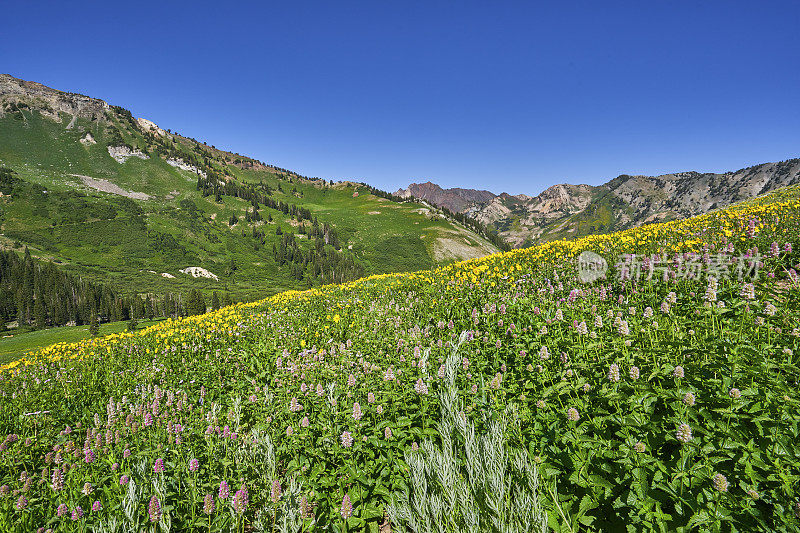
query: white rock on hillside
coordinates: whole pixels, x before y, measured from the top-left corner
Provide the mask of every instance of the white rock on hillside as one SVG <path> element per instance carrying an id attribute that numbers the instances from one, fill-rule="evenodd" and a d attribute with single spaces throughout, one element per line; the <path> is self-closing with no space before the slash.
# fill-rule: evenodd
<path id="1" fill-rule="evenodd" d="M 85 146 L 97 144 L 91 133 L 87 132 L 85 136 L 79 140 Z"/>
<path id="2" fill-rule="evenodd" d="M 192 165 L 191 165 L 180 159 L 167 159 L 166 162 L 170 165 L 179 169 L 193 172 L 194 173 L 202 175 L 204 177 L 206 177 L 206 173 L 203 171 Z"/>
<path id="3" fill-rule="evenodd" d="M 136 120 L 140 128 L 144 131 L 152 132 L 157 135 L 162 136 L 166 135 L 166 132 L 151 121 L 143 118 L 137 118 Z"/>
<path id="4" fill-rule="evenodd" d="M 147 155 L 138 150 L 132 150 L 126 146 L 115 146 L 117 147 L 108 146 L 108 151 L 112 158 L 113 158 L 120 163 L 124 163 L 128 159 L 132 157 L 136 157 L 142 159 L 150 159 Z"/>
<path id="5" fill-rule="evenodd" d="M 190 275 L 195 278 L 202 277 L 212 279 L 216 281 L 219 280 L 218 276 L 207 270 L 201 267 L 188 267 L 179 271 L 180 272 L 185 274 Z"/>

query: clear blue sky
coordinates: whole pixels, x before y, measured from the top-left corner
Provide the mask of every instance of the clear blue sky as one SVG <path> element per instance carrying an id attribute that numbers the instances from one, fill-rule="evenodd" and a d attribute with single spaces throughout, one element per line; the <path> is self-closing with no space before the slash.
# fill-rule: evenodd
<path id="1" fill-rule="evenodd" d="M 800 8 L 796 1 L 470 2 L 185 2 L 6 2 L 0 48 L 0 69 L 15 76 L 105 99 L 172 130 L 312 176 L 362 180 L 388 190 L 426 179 L 447 185 L 533 194 L 556 182 L 600 183 L 621 173 L 653 174 L 684 170 L 721 171 L 800 156 Z"/>

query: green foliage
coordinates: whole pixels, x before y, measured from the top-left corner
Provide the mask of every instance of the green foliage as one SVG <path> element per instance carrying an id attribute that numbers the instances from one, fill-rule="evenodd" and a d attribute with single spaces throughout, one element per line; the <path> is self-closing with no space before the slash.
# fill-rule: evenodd
<path id="1" fill-rule="evenodd" d="M 511 253 L 422 273 L 374 277 L 174 321 L 165 321 L 150 330 L 52 347 L 19 365 L 5 364 L 0 379 L 0 528 L 133 531 L 153 527 L 183 531 L 278 530 L 379 531 L 395 494 L 404 494 L 412 506 L 394 514 L 396 528 L 421 515 L 442 517 L 433 526 L 453 530 L 474 525 L 500 530 L 541 501 L 551 530 L 796 531 L 800 526 L 800 418 L 798 411 L 800 287 L 797 280 L 799 230 L 797 192 L 789 190 L 723 217 Z M 17 171 L 3 218 L 5 236 L 35 245 L 84 277 L 110 279 L 140 295 L 171 286 L 162 299 L 108 300 L 109 315 L 155 316 L 158 305 L 169 316 L 204 313 L 209 292 L 213 308 L 231 302 L 224 285 L 246 295 L 318 283 L 313 262 L 350 256 L 370 274 L 435 266 L 429 242 L 453 227 L 417 213 L 418 205 L 395 202 L 359 186 L 331 186 L 177 137 L 162 138 L 139 131 L 129 114 L 116 108 L 104 124 L 77 123 L 94 131 L 98 146 L 82 146 L 77 133 L 21 109 L 0 120 L 0 158 Z M 616 265 L 606 279 L 587 286 L 576 281 L 575 255 L 585 247 L 604 254 L 613 266 L 624 252 L 664 256 L 672 273 L 691 259 L 703 266 L 695 277 L 623 280 Z M 115 130 L 125 142 L 184 160 L 220 180 L 203 179 L 154 158 L 116 163 L 104 149 Z M 708 278 L 711 256 L 761 253 L 763 276 L 750 287 L 734 277 Z M 36 301 L 44 306 L 49 288 L 27 265 L 14 283 L 33 308 L 7 299 L 3 316 L 39 323 Z M 147 192 L 151 200 L 122 200 L 95 192 L 76 194 L 64 177 L 81 172 L 98 173 L 131 190 Z M 189 259 L 224 272 L 220 281 L 160 276 L 184 267 Z M 456 491 L 464 497 L 456 513 L 443 513 Z M 99 308 L 90 306 L 91 334 L 99 334 Z M 542 477 L 538 499 L 518 500 L 536 492 L 536 469 Z M 467 331 L 458 359 L 452 355 L 461 331 Z M 285 235 L 268 230 L 270 216 Z M 27 252 L 21 264 L 35 263 Z"/>
<path id="2" fill-rule="evenodd" d="M 176 298 L 171 292 L 158 297 L 121 294 L 105 285 L 88 282 L 77 276 L 66 274 L 53 263 L 35 261 L 27 249 L 22 259 L 14 251 L 0 251 L 0 318 L 5 323 L 16 318 L 18 329 L 30 326 L 40 330 L 49 326 L 80 325 L 88 323 L 92 312 L 100 322 L 114 321 L 159 316 L 183 316 L 186 311 L 178 299 L 177 306 L 167 302 Z M 195 295 L 193 311 L 197 314 L 206 311 L 196 306 L 199 295 Z"/>
<path id="3" fill-rule="evenodd" d="M 0 166 L 0 191 L 5 195 L 11 194 L 14 187 L 19 180 L 15 176 L 16 173 L 11 169 L 6 167 Z"/>
<path id="4" fill-rule="evenodd" d="M 186 305 L 187 309 L 189 315 L 197 315 L 202 314 L 206 312 L 206 304 L 204 299 L 202 295 L 199 291 L 193 289 L 189 294 L 188 300 Z"/>
<path id="5" fill-rule="evenodd" d="M 433 267 L 434 263 L 428 254 L 425 242 L 415 235 L 411 234 L 404 235 L 396 235 L 383 239 L 375 244 L 375 260 L 379 262 L 388 262 L 390 257 L 394 257 L 394 262 L 400 272 L 405 271 L 414 271 L 427 269 Z"/>
<path id="6" fill-rule="evenodd" d="M 91 337 L 87 325 L 51 327 L 46 329 L 26 331 L 26 328 L 19 328 L 5 331 L 0 346 L 0 364 L 5 364 L 11 361 L 17 360 L 27 354 L 57 343 L 74 343 Z M 127 331 L 128 321 L 103 323 L 102 334 L 107 335 Z M 155 324 L 162 319 L 146 320 L 140 320 L 138 326 L 139 330 Z"/>

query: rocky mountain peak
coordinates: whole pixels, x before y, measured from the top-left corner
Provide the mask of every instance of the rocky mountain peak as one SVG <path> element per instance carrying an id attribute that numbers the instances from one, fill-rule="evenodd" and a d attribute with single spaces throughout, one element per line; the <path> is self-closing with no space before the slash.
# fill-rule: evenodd
<path id="1" fill-rule="evenodd" d="M 161 136 L 166 136 L 167 132 L 151 121 L 143 118 L 137 118 L 136 121 L 142 131 L 147 131 L 155 134 Z"/>
<path id="2" fill-rule="evenodd" d="M 73 117 L 93 118 L 103 116 L 110 106 L 102 100 L 75 93 L 69 93 L 56 90 L 36 82 L 22 80 L 7 74 L 0 74 L 0 116 L 9 111 L 19 108 L 35 109 L 47 117 L 57 121 L 61 121 L 60 113 L 65 113 Z"/>
<path id="3" fill-rule="evenodd" d="M 437 184 L 428 181 L 423 183 L 412 183 L 405 189 L 400 189 L 394 193 L 398 196 L 406 198 L 413 197 L 427 201 L 437 206 L 445 208 L 453 212 L 462 213 L 476 205 L 484 205 L 494 198 L 495 194 L 490 191 L 458 188 L 443 189 Z"/>

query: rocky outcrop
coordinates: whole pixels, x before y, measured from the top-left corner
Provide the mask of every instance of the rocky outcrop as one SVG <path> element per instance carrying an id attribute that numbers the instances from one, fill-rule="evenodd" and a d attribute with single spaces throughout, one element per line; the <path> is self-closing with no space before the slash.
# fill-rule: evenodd
<path id="1" fill-rule="evenodd" d="M 635 212 L 647 216 L 663 211 L 672 211 L 683 217 L 696 215 L 740 201 L 748 199 L 784 186 L 800 183 L 800 158 L 774 163 L 766 163 L 722 174 L 689 172 L 652 176 L 620 176 L 604 185 L 619 199 L 632 207 Z"/>
<path id="2" fill-rule="evenodd" d="M 132 199 L 141 200 L 150 200 L 150 195 L 140 192 L 128 191 L 109 181 L 104 179 L 97 179 L 87 176 L 75 174 L 72 174 L 72 176 L 81 178 L 83 184 L 89 187 L 100 191 L 127 197 Z"/>
<path id="3" fill-rule="evenodd" d="M 183 170 L 189 171 L 206 177 L 206 172 L 202 171 L 193 165 L 187 163 L 181 159 L 167 159 L 166 162 L 170 165 L 176 168 Z"/>
<path id="4" fill-rule="evenodd" d="M 194 279 L 199 277 L 212 279 L 218 281 L 219 279 L 217 275 L 201 267 L 196 266 L 192 266 L 184 269 L 179 270 L 179 272 L 189 275 L 191 275 Z"/>
<path id="5" fill-rule="evenodd" d="M 556 212 L 574 213 L 585 209 L 591 201 L 592 195 L 596 188 L 588 185 L 557 184 L 547 189 L 537 196 L 523 201 L 527 211 L 547 215 Z"/>
<path id="6" fill-rule="evenodd" d="M 0 74 L 0 114 L 18 109 L 36 108 L 42 115 L 58 122 L 63 120 L 61 114 L 64 113 L 70 116 L 68 122 L 74 123 L 75 118 L 96 118 L 103 117 L 109 108 L 108 104 L 102 100 L 75 93 L 71 93 L 54 90 L 39 83 L 22 80 L 6 74 Z"/>
<path id="7" fill-rule="evenodd" d="M 394 194 L 404 198 L 410 198 L 412 197 L 425 200 L 439 207 L 443 207 L 453 212 L 460 213 L 464 212 L 472 206 L 485 204 L 492 200 L 496 195 L 490 191 L 458 188 L 444 189 L 429 181 L 421 184 L 413 183 L 406 189 L 400 189 Z"/>
<path id="8" fill-rule="evenodd" d="M 153 122 L 143 118 L 137 118 L 136 121 L 140 129 L 144 132 L 149 132 L 159 136 L 164 136 L 168 133 L 159 127 Z"/>
<path id="9" fill-rule="evenodd" d="M 123 163 L 132 157 L 143 159 L 149 159 L 149 156 L 138 150 L 133 150 L 127 146 L 108 146 L 107 148 L 109 155 L 119 163 Z"/>
<path id="10" fill-rule="evenodd" d="M 85 146 L 93 145 L 96 144 L 96 141 L 89 131 L 87 132 L 85 136 L 81 138 L 79 142 Z"/>

